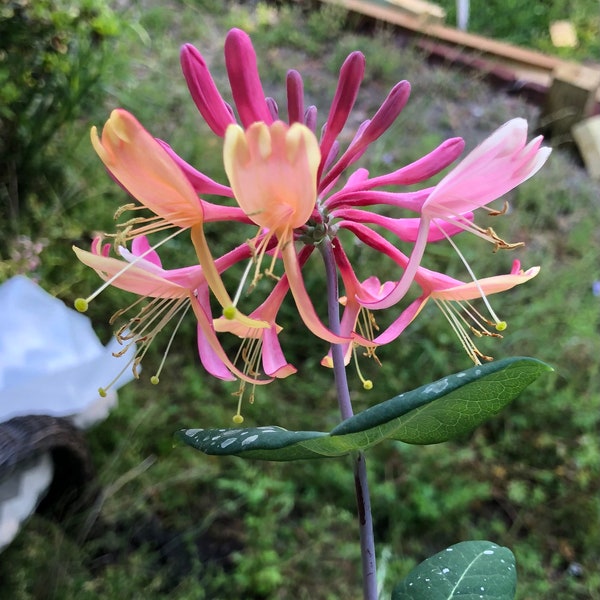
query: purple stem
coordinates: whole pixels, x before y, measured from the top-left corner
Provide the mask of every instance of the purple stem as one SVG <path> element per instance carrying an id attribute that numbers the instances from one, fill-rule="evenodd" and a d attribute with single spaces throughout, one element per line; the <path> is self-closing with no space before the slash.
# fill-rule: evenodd
<path id="1" fill-rule="evenodd" d="M 354 470 L 355 485 L 359 525 L 363 580 L 363 594 L 364 600 L 377 600 L 376 556 L 375 552 L 373 526 L 365 457 L 360 451 L 355 457 Z M 340 327 L 338 281 L 338 276 L 330 238 L 325 238 L 318 246 L 324 259 L 327 283 L 329 327 L 334 334 L 340 334 Z M 353 415 L 342 345 L 332 343 L 332 353 L 333 367 L 338 403 L 343 421 Z"/>

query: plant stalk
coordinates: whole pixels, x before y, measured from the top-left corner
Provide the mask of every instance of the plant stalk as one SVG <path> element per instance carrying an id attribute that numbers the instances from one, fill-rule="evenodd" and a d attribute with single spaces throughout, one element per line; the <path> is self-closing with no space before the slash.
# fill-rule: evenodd
<path id="1" fill-rule="evenodd" d="M 354 457 L 354 474 L 359 526 L 363 581 L 363 594 L 364 600 L 377 600 L 376 559 L 370 497 L 367 478 L 366 463 L 364 453 L 360 452 Z M 332 241 L 326 237 L 318 246 L 324 259 L 327 284 L 329 327 L 334 334 L 340 334 L 340 328 L 338 280 L 337 270 L 333 254 Z M 331 348 L 335 383 L 339 408 L 343 421 L 353 415 L 344 357 L 343 347 L 339 344 L 332 344 Z"/>

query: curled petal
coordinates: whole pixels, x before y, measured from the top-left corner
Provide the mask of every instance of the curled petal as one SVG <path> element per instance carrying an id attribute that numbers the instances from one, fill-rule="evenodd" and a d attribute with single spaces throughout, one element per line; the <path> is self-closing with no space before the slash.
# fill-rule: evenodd
<path id="1" fill-rule="evenodd" d="M 442 274 L 437 274 L 437 287 L 431 291 L 431 297 L 445 300 L 456 301 L 462 301 L 475 299 L 481 297 L 482 293 L 488 296 L 497 293 L 509 290 L 516 286 L 524 283 L 537 276 L 540 271 L 540 266 L 530 268 L 526 271 L 513 271 L 509 274 L 489 277 L 466 283 L 454 280 L 443 280 L 447 277 Z"/>
<path id="2" fill-rule="evenodd" d="M 177 275 L 158 267 L 152 262 L 141 259 L 131 262 L 97 254 L 73 247 L 75 254 L 81 262 L 95 270 L 105 282 L 115 277 L 111 284 L 115 287 L 141 296 L 155 298 L 183 298 L 187 296 L 190 288 L 185 286 Z M 187 276 L 189 285 L 195 285 L 203 281 L 201 269 L 197 267 L 190 267 Z"/>
<path id="3" fill-rule="evenodd" d="M 381 344 L 386 344 L 396 339 L 417 316 L 430 298 L 444 302 L 459 302 L 472 300 L 509 290 L 516 286 L 527 282 L 539 273 L 541 267 L 533 267 L 523 272 L 518 267 L 509 274 L 490 277 L 466 283 L 451 278 L 443 274 L 420 268 L 418 280 L 424 291 L 422 295 L 403 311 L 397 319 L 381 334 L 374 341 Z M 520 264 L 515 260 L 516 265 Z"/>
<path id="4" fill-rule="evenodd" d="M 371 247 L 387 255 L 398 263 L 404 270 L 400 279 L 386 296 L 374 301 L 366 301 L 362 304 L 369 309 L 379 309 L 388 308 L 399 302 L 407 293 L 416 277 L 419 265 L 424 253 L 430 222 L 425 219 L 421 219 L 411 255 L 408 259 L 380 235 L 363 225 L 349 221 L 338 224 L 354 232 L 359 239 Z"/>
<path id="5" fill-rule="evenodd" d="M 283 378 L 295 373 L 297 370 L 294 366 L 287 362 L 284 356 L 279 343 L 278 334 L 274 326 L 265 331 L 263 338 L 263 368 L 265 373 L 270 377 Z"/>
<path id="6" fill-rule="evenodd" d="M 196 312 L 196 317 L 200 316 L 204 321 L 201 326 L 198 321 L 197 330 L 197 344 L 199 357 L 202 364 L 208 373 L 219 379 L 226 381 L 234 381 L 235 377 L 224 361 L 221 352 L 215 351 L 214 346 L 216 337 L 211 334 L 207 336 L 205 332 L 211 329 L 210 324 L 208 320 L 211 313 L 208 286 L 202 286 L 196 290 L 197 302 L 200 308 Z"/>
<path id="7" fill-rule="evenodd" d="M 202 294 L 198 294 L 198 297 L 192 295 L 190 299 L 192 307 L 198 321 L 199 335 L 203 336 L 202 343 L 199 342 L 199 350 L 203 350 L 206 362 L 202 361 L 206 369 L 210 368 L 214 374 L 218 373 L 225 374 L 222 368 L 217 366 L 219 362 L 226 367 L 228 371 L 236 377 L 251 384 L 263 385 L 271 382 L 273 379 L 263 380 L 258 380 L 245 374 L 236 367 L 228 357 L 217 338 L 210 316 L 210 306 L 202 306 L 201 299 Z M 226 376 L 221 378 L 230 379 Z"/>
<path id="8" fill-rule="evenodd" d="M 131 254 L 135 256 L 143 256 L 147 262 L 148 261 L 160 268 L 162 268 L 162 262 L 157 252 L 151 248 L 150 244 L 146 236 L 138 236 L 132 240 L 132 250 Z"/>
<path id="9" fill-rule="evenodd" d="M 526 120 L 518 118 L 510 121 L 501 127 L 472 152 L 438 183 L 423 207 L 423 213 L 432 216 L 451 216 L 474 210 L 500 197 L 535 174 L 548 158 L 551 148 L 539 148 L 541 139 L 537 138 L 526 147 L 527 125 Z"/>
<path id="10" fill-rule="evenodd" d="M 225 169 L 237 201 L 248 217 L 258 225 L 274 232 L 279 236 L 284 234 L 289 235 L 293 229 L 304 225 L 312 213 L 316 199 L 316 172 L 320 158 L 317 140 L 309 129 L 299 123 L 295 123 L 289 128 L 282 122 L 278 121 L 269 127 L 264 123 L 253 123 L 245 133 L 239 126 L 230 126 L 226 132 L 224 148 Z"/>
<path id="11" fill-rule="evenodd" d="M 103 128 L 101 139 L 98 135 L 96 127 L 91 129 L 91 140 L 95 150 L 113 176 L 142 204 L 171 225 L 186 228 L 203 221 L 203 213 L 201 203 L 191 185 L 178 166 L 163 147 L 145 130 L 133 115 L 122 109 L 115 109 Z"/>

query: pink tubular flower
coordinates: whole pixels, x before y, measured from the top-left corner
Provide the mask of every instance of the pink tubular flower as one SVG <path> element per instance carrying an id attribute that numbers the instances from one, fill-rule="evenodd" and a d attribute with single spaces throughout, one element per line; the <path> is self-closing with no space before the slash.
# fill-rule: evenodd
<path id="1" fill-rule="evenodd" d="M 365 59 L 359 51 L 351 53 L 342 66 L 336 91 L 319 142 L 315 138 L 317 112 L 315 107 L 305 108 L 302 77 L 295 71 L 289 71 L 287 81 L 287 101 L 289 130 L 279 118 L 277 104 L 264 95 L 250 38 L 242 30 L 234 29 L 228 33 L 225 44 L 226 65 L 236 110 L 245 131 L 238 125 L 234 110 L 222 99 L 201 54 L 189 44 L 182 47 L 181 60 L 183 72 L 196 105 L 212 130 L 225 138 L 224 160 L 234 197 L 248 218 L 279 240 L 280 256 L 276 251 L 267 274 L 272 274 L 275 260 L 281 256 L 291 290 L 302 318 L 311 331 L 327 341 L 349 343 L 330 333 L 320 324 L 304 287 L 291 239 L 300 239 L 305 243 L 317 243 L 325 235 L 333 235 L 340 222 L 367 222 L 390 231 L 403 241 L 415 241 L 419 227 L 418 219 L 394 218 L 359 209 L 376 205 L 385 205 L 419 214 L 429 191 L 410 193 L 379 191 L 382 186 L 406 186 L 422 182 L 440 171 L 457 158 L 463 147 L 463 141 L 457 138 L 449 140 L 423 158 L 386 176 L 369 179 L 365 169 L 359 169 L 338 192 L 331 193 L 346 169 L 362 156 L 367 147 L 388 129 L 406 104 L 410 91 L 409 82 L 403 81 L 394 86 L 373 118 L 363 123 L 346 149 L 341 153 L 337 138 L 346 124 L 356 99 L 364 75 Z M 429 242 L 462 231 L 461 227 L 436 221 L 430 227 Z M 178 163 L 191 180 L 199 180 L 191 166 L 178 157 Z M 296 139 L 293 153 L 281 151 L 289 138 Z M 257 270 L 263 255 L 257 247 Z"/>
<path id="2" fill-rule="evenodd" d="M 540 148 L 543 137 L 539 136 L 527 144 L 527 122 L 523 119 L 513 119 L 498 129 L 437 184 L 422 205 L 420 226 L 410 260 L 397 286 L 385 299 L 371 303 L 370 308 L 386 308 L 395 304 L 407 293 L 423 255 L 430 233 L 430 228 L 435 219 L 440 219 L 460 228 L 471 231 L 495 244 L 496 248 L 511 248 L 490 228 L 484 230 L 472 224 L 464 215 L 495 200 L 533 176 L 543 165 L 551 152 L 551 148 Z"/>
<path id="3" fill-rule="evenodd" d="M 469 357 L 478 365 L 480 358 L 491 360 L 480 353 L 468 334 L 467 329 L 477 336 L 503 337 L 497 332 L 506 330 L 506 322 L 499 319 L 489 303 L 487 296 L 508 290 L 530 280 L 539 273 L 541 267 L 533 267 L 525 271 L 521 270 L 519 261 L 515 260 L 509 274 L 485 278 L 466 283 L 443 274 L 418 266 L 414 280 L 421 289 L 421 295 L 402 311 L 398 317 L 385 330 L 372 338 L 373 347 L 395 341 L 416 317 L 430 299 L 434 301 L 447 319 Z M 352 290 L 355 295 L 355 301 L 353 305 L 347 302 L 342 323 L 347 323 L 357 319 L 360 312 L 369 311 L 374 300 L 384 296 L 398 284 L 389 281 L 379 286 L 379 280 L 369 279 L 361 284 L 357 279 L 348 260 L 343 255 L 342 247 L 334 247 L 339 257 L 338 261 L 346 289 Z M 410 259 L 392 245 L 380 235 L 369 231 L 363 225 L 352 224 L 348 225 L 361 240 L 369 238 L 374 247 L 387 254 L 404 270 L 407 266 Z M 488 310 L 489 318 L 484 316 L 476 309 L 470 305 L 469 300 L 481 299 Z M 350 311 L 348 321 L 346 319 L 346 311 Z M 488 326 L 495 330 L 489 332 Z"/>
<path id="4" fill-rule="evenodd" d="M 506 329 L 506 322 L 499 320 L 488 301 L 488 296 L 511 289 L 528 281 L 539 274 L 540 267 L 533 267 L 525 271 L 521 270 L 519 261 L 515 259 L 510 273 L 476 280 L 466 283 L 419 266 L 415 280 L 422 289 L 422 295 L 415 300 L 385 332 L 374 339 L 375 343 L 385 344 L 397 338 L 417 316 L 429 300 L 434 301 L 450 324 L 467 354 L 475 364 L 480 364 L 480 359 L 490 361 L 491 357 L 483 355 L 478 349 L 472 339 L 470 333 L 479 338 L 484 336 L 495 337 L 503 337 L 499 332 Z M 469 302 L 477 299 L 483 300 L 491 317 L 486 317 Z"/>
<path id="5" fill-rule="evenodd" d="M 171 160 L 161 146 L 139 123 L 130 113 L 118 108 L 112 112 L 103 129 L 101 138 L 94 126 L 91 131 L 91 140 L 95 150 L 109 171 L 118 182 L 146 208 L 152 211 L 159 219 L 135 219 L 125 224 L 124 229 L 125 239 L 175 226 L 185 229 L 203 221 L 203 211 L 202 206 L 194 190 L 175 162 Z M 128 205 L 128 209 L 134 208 Z"/>
<path id="6" fill-rule="evenodd" d="M 420 266 L 428 244 L 451 238 L 462 231 L 471 231 L 501 247 L 511 247 L 491 229 L 482 229 L 474 223 L 474 211 L 497 199 L 537 172 L 551 151 L 541 147 L 541 137 L 527 143 L 527 125 L 521 118 L 502 126 L 434 186 L 424 183 L 451 165 L 465 149 L 461 138 L 450 138 L 418 160 L 383 175 L 371 176 L 366 169 L 353 167 L 368 149 L 395 121 L 408 101 L 411 86 L 405 80 L 394 85 L 374 115 L 360 124 L 350 142 L 344 146 L 339 139 L 347 125 L 365 73 L 365 57 L 353 51 L 343 63 L 325 122 L 317 129 L 318 109 L 305 103 L 303 80 L 298 71 L 289 70 L 286 82 L 287 119 L 280 115 L 277 103 L 264 95 L 252 42 L 245 32 L 233 28 L 226 36 L 224 52 L 233 106 L 224 101 L 201 53 L 188 43 L 181 50 L 181 67 L 194 102 L 212 132 L 223 139 L 223 161 L 228 182 L 218 182 L 194 168 L 166 143 L 155 139 L 125 110 L 114 110 L 100 136 L 92 129 L 92 144 L 115 180 L 156 216 L 133 218 L 119 226 L 115 246 L 131 243 L 132 251 L 120 250 L 123 261 L 107 257 L 98 250 L 76 253 L 110 284 L 162 301 L 173 298 L 192 307 L 199 326 L 198 348 L 202 362 L 210 373 L 225 380 L 236 377 L 247 383 L 257 382 L 260 368 L 268 378 L 286 377 L 296 370 L 282 354 L 277 314 L 289 290 L 303 323 L 315 336 L 332 344 L 343 344 L 347 363 L 358 344 L 373 358 L 377 346 L 397 338 L 430 298 L 444 307 L 447 299 L 463 302 L 512 287 L 535 276 L 535 270 L 465 283 L 428 271 Z M 333 247 L 333 255 L 344 289 L 344 310 L 339 334 L 323 324 L 304 283 L 303 272 L 308 255 L 324 241 Z M 199 266 L 163 271 L 155 250 L 139 237 L 168 229 L 189 230 Z M 374 273 L 360 283 L 341 244 L 347 234 L 389 259 L 400 272 L 395 281 L 381 284 Z M 257 226 L 253 236 L 242 231 L 238 245 L 214 261 L 205 233 L 206 225 L 221 222 L 243 227 Z M 419 299 L 402 308 L 394 322 L 381 333 L 369 311 L 391 307 L 403 301 L 413 282 L 423 290 Z M 231 333 L 243 341 L 237 362 L 229 360 L 218 341 L 217 333 Z M 221 278 L 223 272 L 246 260 L 244 274 L 232 299 Z M 462 333 L 459 318 L 445 311 L 467 352 L 475 362 L 482 357 Z M 264 275 L 275 282 L 262 304 L 252 303 L 252 291 Z M 171 313 L 167 311 L 147 326 L 154 336 Z M 223 316 L 212 320 L 211 294 L 223 309 Z M 398 250 L 400 243 L 413 245 L 409 258 Z M 474 325 L 473 334 L 493 335 L 483 326 Z M 206 195 L 225 197 L 227 203 L 205 200 Z M 491 324 L 499 330 L 503 325 L 492 312 Z M 145 334 L 136 326 L 133 337 L 141 341 Z M 240 302 L 252 305 L 242 313 L 237 307 Z M 140 208 L 130 203 L 117 213 Z"/>
<path id="7" fill-rule="evenodd" d="M 157 232 L 173 227 L 177 228 L 176 235 L 180 230 L 191 229 L 194 244 L 208 284 L 215 296 L 230 318 L 239 320 L 249 325 L 257 326 L 235 308 L 215 267 L 214 261 L 203 234 L 204 206 L 185 175 L 163 146 L 152 137 L 131 114 L 123 110 L 114 110 L 105 125 L 100 138 L 94 126 L 91 131 L 91 138 L 94 148 L 113 177 L 146 208 L 155 213 L 156 217 L 131 219 L 120 226 L 122 230 L 115 236 L 117 243 L 122 244 L 139 236 Z M 117 216 L 128 210 L 140 208 L 129 203 L 117 211 Z M 79 299 L 76 305 L 79 310 L 87 310 L 88 300 Z"/>
<path id="8" fill-rule="evenodd" d="M 100 237 L 93 241 L 91 252 L 73 248 L 79 260 L 96 271 L 100 277 L 115 287 L 135 294 L 148 301 L 116 334 L 117 339 L 125 345 L 123 353 L 132 345 L 138 344 L 133 366 L 135 373 L 147 349 L 168 322 L 178 315 L 182 316 L 192 307 L 198 322 L 199 350 L 201 361 L 209 373 L 221 379 L 230 380 L 236 377 L 253 385 L 267 383 L 271 380 L 258 380 L 256 373 L 248 373 L 246 369 L 240 371 L 227 356 L 216 336 L 216 331 L 208 300 L 208 285 L 201 266 L 192 266 L 169 270 L 163 269 L 158 253 L 151 248 L 146 238 L 142 236 L 133 240 L 131 252 L 122 247 L 118 249 L 122 259 L 109 257 L 109 245 L 102 247 Z M 227 268 L 238 256 L 225 256 L 217 261 L 217 269 Z M 138 306 L 139 300 L 126 309 L 118 311 L 113 319 Z M 224 319 L 233 326 L 248 327 L 237 321 Z M 253 331 L 262 331 L 263 327 L 255 327 Z M 157 384 L 160 372 L 153 378 Z"/>

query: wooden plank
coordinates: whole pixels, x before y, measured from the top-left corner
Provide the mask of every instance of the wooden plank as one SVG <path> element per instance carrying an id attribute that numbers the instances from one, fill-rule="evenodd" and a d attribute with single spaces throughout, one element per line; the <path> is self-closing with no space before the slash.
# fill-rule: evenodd
<path id="1" fill-rule="evenodd" d="M 430 23 L 443 24 L 446 17 L 446 13 L 444 9 L 438 5 L 424 0 L 386 0 L 390 3 L 397 7 L 403 12 L 410 16 L 420 20 L 424 20 Z"/>
<path id="2" fill-rule="evenodd" d="M 483 58 L 492 68 L 495 64 L 514 70 L 516 80 L 530 82 L 539 90 L 550 87 L 552 80 L 552 73 L 567 62 L 557 57 L 463 31 L 443 25 L 434 23 L 408 15 L 386 0 L 320 0 L 327 3 L 342 6 L 349 10 L 402 28 L 426 39 L 455 46 L 465 53 L 471 53 L 476 57 Z M 600 102 L 600 89 L 596 94 L 596 102 Z"/>
<path id="3" fill-rule="evenodd" d="M 582 157 L 587 170 L 592 178 L 600 180 L 600 116 L 597 116 L 584 120 L 574 126 L 572 130 L 573 137 Z"/>
<path id="4" fill-rule="evenodd" d="M 600 71 L 574 63 L 561 63 L 554 71 L 552 84 L 544 102 L 540 118 L 540 130 L 556 139 L 571 141 L 571 130 L 574 125 L 583 119 L 592 115 L 595 102 L 596 95 L 600 89 Z"/>

